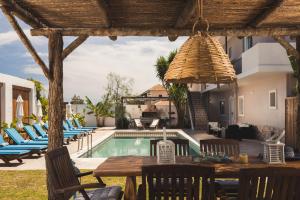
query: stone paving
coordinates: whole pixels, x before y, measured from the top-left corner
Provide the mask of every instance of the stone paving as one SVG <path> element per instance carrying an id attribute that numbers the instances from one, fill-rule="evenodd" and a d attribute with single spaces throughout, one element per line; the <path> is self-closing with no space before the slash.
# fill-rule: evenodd
<path id="1" fill-rule="evenodd" d="M 103 158 L 95 158 L 91 159 L 87 158 L 79 158 L 77 157 L 87 150 L 87 137 L 83 137 L 83 148 L 78 151 L 78 141 L 72 141 L 67 147 L 70 153 L 72 159 L 76 162 L 76 166 L 81 169 L 94 169 L 101 163 L 106 160 Z M 31 158 L 27 158 L 23 159 L 23 163 L 19 165 L 17 161 L 12 161 L 12 165 L 10 166 L 5 165 L 1 159 L 0 162 L 0 170 L 45 170 L 45 162 L 43 154 L 40 158 L 36 156 Z M 240 146 L 241 152 L 247 152 L 251 156 L 256 156 L 262 152 L 262 147 L 261 142 L 254 140 L 244 140 L 240 142 Z M 114 133 L 114 129 L 110 127 L 101 128 L 97 129 L 95 133 L 93 133 L 93 147 L 99 143 Z M 215 136 L 207 134 L 208 133 L 196 131 L 184 130 L 187 134 L 194 138 L 197 142 L 201 139 L 211 139 L 216 138 Z"/>

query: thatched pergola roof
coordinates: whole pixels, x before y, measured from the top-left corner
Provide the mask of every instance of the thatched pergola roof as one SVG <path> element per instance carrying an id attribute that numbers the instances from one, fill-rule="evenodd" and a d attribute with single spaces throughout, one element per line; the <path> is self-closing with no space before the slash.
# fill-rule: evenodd
<path id="1" fill-rule="evenodd" d="M 138 0 L 136 1 L 130 0 L 24 0 L 20 1 L 16 0 L 0 0 L 1 4 L 5 6 L 12 11 L 25 22 L 33 27 L 32 35 L 47 35 L 49 28 L 57 28 L 61 30 L 63 35 L 81 35 L 85 34 L 89 35 L 108 36 L 129 36 L 133 35 L 142 36 L 173 36 L 173 40 L 177 36 L 190 34 L 192 25 L 195 20 L 196 14 L 196 0 Z M 237 35 L 241 36 L 248 35 L 298 35 L 300 23 L 300 0 L 204 0 L 204 16 L 210 21 L 210 32 L 215 35 Z"/>

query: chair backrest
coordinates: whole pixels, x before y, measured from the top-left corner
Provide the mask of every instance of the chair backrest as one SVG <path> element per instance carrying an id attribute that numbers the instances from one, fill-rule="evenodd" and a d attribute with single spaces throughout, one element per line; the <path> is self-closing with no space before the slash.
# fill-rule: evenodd
<path id="1" fill-rule="evenodd" d="M 33 124 L 34 129 L 38 132 L 37 133 L 43 137 L 48 137 L 47 134 L 41 126 L 40 124 Z"/>
<path id="2" fill-rule="evenodd" d="M 70 130 L 68 126 L 64 120 L 63 123 L 63 129 L 67 131 L 69 131 Z"/>
<path id="3" fill-rule="evenodd" d="M 153 119 L 152 123 L 150 125 L 151 128 L 154 128 L 158 126 L 160 120 L 158 119 Z"/>
<path id="4" fill-rule="evenodd" d="M 219 127 L 219 123 L 217 122 L 208 122 L 208 125 L 212 128 L 218 128 Z"/>
<path id="5" fill-rule="evenodd" d="M 200 199 L 205 200 L 210 200 L 215 199 L 214 190 L 214 168 L 194 165 L 181 165 L 178 164 L 174 165 L 160 165 L 142 166 L 142 185 L 140 191 L 139 197 L 142 199 L 146 199 L 147 194 L 149 196 L 149 200 L 162 199 L 178 199 L 196 200 Z M 202 186 L 201 195 L 199 189 L 201 184 Z"/>
<path id="6" fill-rule="evenodd" d="M 240 173 L 239 196 L 239 200 L 300 200 L 300 169 L 290 168 L 271 167 L 269 168 L 255 168 L 241 169 Z"/>
<path id="7" fill-rule="evenodd" d="M 66 147 L 62 147 L 57 149 L 47 152 L 45 156 L 47 171 L 48 169 L 48 175 L 51 181 L 50 190 L 52 192 L 56 190 L 78 185 L 80 185 L 80 183 L 77 177 L 69 155 L 68 151 Z M 75 193 L 65 193 L 63 199 L 70 199 L 74 194 Z M 54 198 L 59 200 L 59 197 Z"/>
<path id="8" fill-rule="evenodd" d="M 82 128 L 82 127 L 78 119 L 75 118 L 74 121 L 76 125 L 79 129 Z"/>
<path id="9" fill-rule="evenodd" d="M 6 128 L 8 129 L 4 129 L 5 133 L 17 144 L 22 144 L 20 143 L 24 142 L 24 138 L 20 135 L 16 129 L 12 128 Z"/>
<path id="10" fill-rule="evenodd" d="M 0 144 L 2 144 L 6 143 L 4 140 L 3 136 L 0 134 Z"/>
<path id="11" fill-rule="evenodd" d="M 47 130 L 49 130 L 49 126 L 47 122 L 42 126 Z"/>
<path id="12" fill-rule="evenodd" d="M 175 155 L 178 156 L 188 156 L 190 155 L 189 142 L 187 139 L 177 139 L 173 138 L 175 139 L 168 139 L 174 142 L 175 146 Z M 157 154 L 157 143 L 162 140 L 160 139 L 156 139 L 158 140 L 150 140 L 150 156 L 156 156 Z"/>
<path id="13" fill-rule="evenodd" d="M 278 132 L 274 134 L 274 135 L 267 139 L 266 138 L 266 142 L 273 143 L 280 143 L 280 141 L 285 135 L 285 130 L 281 131 L 283 132 Z"/>
<path id="14" fill-rule="evenodd" d="M 142 127 L 143 126 L 140 119 L 134 119 L 135 123 L 137 127 Z"/>
<path id="15" fill-rule="evenodd" d="M 225 155 L 229 156 L 233 156 L 235 157 L 239 156 L 240 150 L 239 144 L 238 141 L 230 139 L 209 139 L 207 140 L 200 140 L 200 152 L 203 152 L 208 153 L 206 152 L 216 153 L 216 154 L 220 152 L 225 153 Z"/>
<path id="16" fill-rule="evenodd" d="M 31 126 L 27 125 L 22 128 L 25 130 L 25 131 L 29 136 L 32 140 L 38 139 L 38 135 L 36 134 Z"/>
<path id="17" fill-rule="evenodd" d="M 69 128 L 71 129 L 75 129 L 75 128 L 72 123 L 69 119 L 66 119 L 66 122 Z"/>

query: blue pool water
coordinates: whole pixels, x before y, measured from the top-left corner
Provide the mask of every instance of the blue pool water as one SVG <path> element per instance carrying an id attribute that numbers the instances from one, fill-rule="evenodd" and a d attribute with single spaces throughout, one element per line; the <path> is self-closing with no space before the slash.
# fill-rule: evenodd
<path id="1" fill-rule="evenodd" d="M 149 156 L 150 154 L 150 140 L 157 139 L 157 138 L 137 138 L 115 137 L 117 138 L 112 137 L 105 141 L 106 142 L 101 143 L 96 146 L 90 151 L 82 155 L 81 157 L 88 158 L 101 158 L 115 156 L 137 155 L 138 156 Z M 197 156 L 198 154 L 194 149 L 190 147 L 190 154 L 193 156 Z"/>

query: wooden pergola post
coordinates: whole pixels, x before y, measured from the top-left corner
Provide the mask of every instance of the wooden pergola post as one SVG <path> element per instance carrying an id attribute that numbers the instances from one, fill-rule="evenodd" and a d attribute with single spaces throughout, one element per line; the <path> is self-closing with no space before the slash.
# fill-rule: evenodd
<path id="1" fill-rule="evenodd" d="M 297 142 L 296 142 L 298 150 L 300 150 L 300 75 L 299 71 L 300 65 L 300 36 L 297 36 L 296 39 L 296 49 L 298 53 L 299 57 L 298 55 L 297 61 L 298 73 L 296 74 L 297 76 L 297 97 L 298 101 L 297 112 L 297 119 L 296 128 Z"/>
<path id="2" fill-rule="evenodd" d="M 63 38 L 60 32 L 54 31 L 49 34 L 49 42 L 48 46 L 49 58 L 49 72 L 50 70 L 49 79 L 49 93 L 48 97 L 49 101 L 49 108 L 48 112 L 49 122 L 49 129 L 48 133 L 49 139 L 48 149 L 50 150 L 55 149 L 63 145 L 63 130 L 62 126 L 63 116 L 63 55 L 62 57 L 63 51 Z"/>

